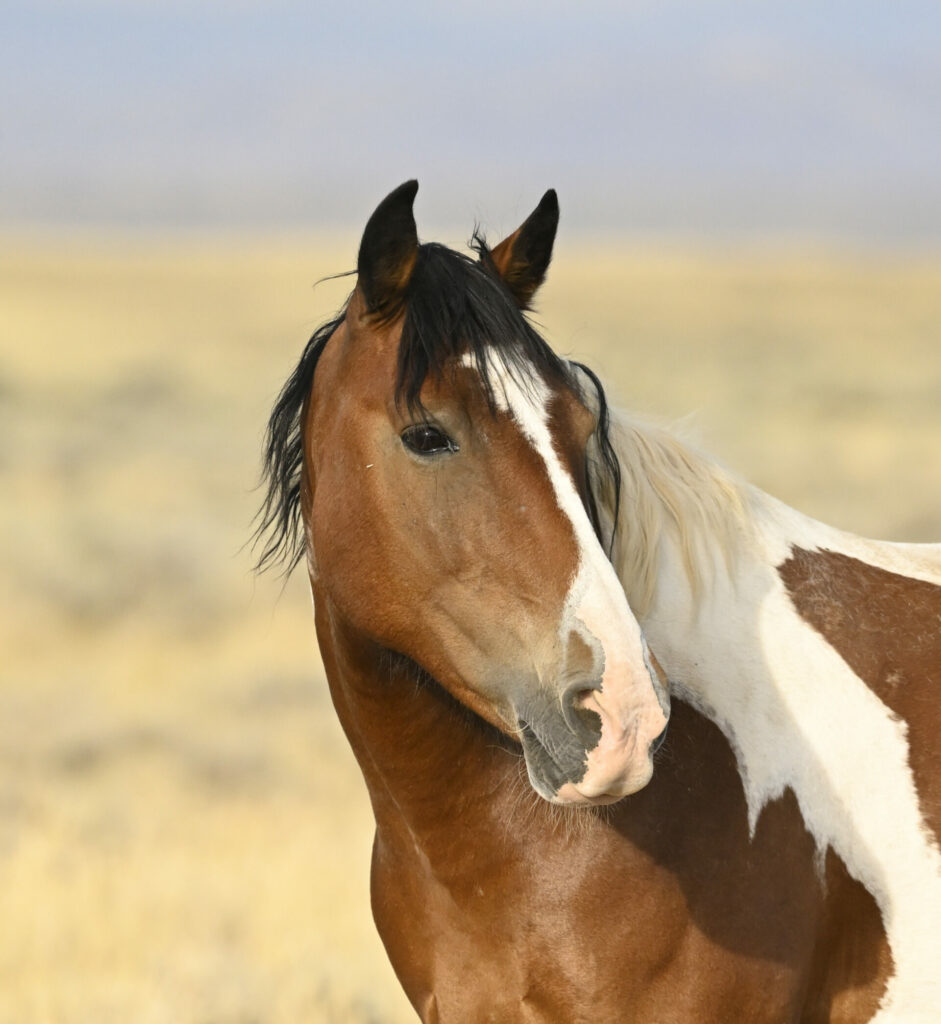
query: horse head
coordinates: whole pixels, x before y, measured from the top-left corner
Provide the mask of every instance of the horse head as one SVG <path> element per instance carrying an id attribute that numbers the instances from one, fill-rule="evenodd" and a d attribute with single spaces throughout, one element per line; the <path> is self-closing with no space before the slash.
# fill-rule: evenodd
<path id="1" fill-rule="evenodd" d="M 405 658 L 468 709 L 521 743 L 531 784 L 540 795 L 555 803 L 607 803 L 642 788 L 652 775 L 652 754 L 668 723 L 668 697 L 605 550 L 594 494 L 606 472 L 616 472 L 608 445 L 605 398 L 594 375 L 556 356 L 523 315 L 548 268 L 558 219 L 556 194 L 550 190 L 522 226 L 492 250 L 477 238 L 477 259 L 419 241 L 412 209 L 418 183 L 408 181 L 383 200 L 366 225 L 359 252 L 357 285 L 343 313 L 311 342 L 310 388 L 297 425 L 302 449 L 299 481 L 309 567 L 317 601 L 329 604 L 330 622 L 369 649 Z"/>

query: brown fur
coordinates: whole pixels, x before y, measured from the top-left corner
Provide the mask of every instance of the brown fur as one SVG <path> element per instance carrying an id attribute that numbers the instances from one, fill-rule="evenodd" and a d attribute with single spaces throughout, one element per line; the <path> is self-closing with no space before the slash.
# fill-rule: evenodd
<path id="1" fill-rule="evenodd" d="M 445 382 L 427 384 L 422 402 L 463 444 L 460 473 L 448 466 L 414 468 L 398 437 L 410 418 L 396 403 L 392 391 L 397 343 L 396 325 L 379 330 L 361 315 L 355 298 L 348 317 L 324 351 L 315 381 L 315 391 L 334 396 L 332 401 L 313 402 L 307 424 L 307 492 L 304 516 L 318 560 L 317 576 L 329 581 L 329 601 L 337 619 L 361 630 L 384 649 L 405 652 L 455 697 L 490 723 L 516 733 L 515 717 L 480 685 L 496 665 L 502 671 L 526 672 L 530 666 L 519 658 L 535 651 L 550 655 L 569 580 L 574 576 L 578 555 L 570 523 L 555 512 L 555 498 L 541 462 L 506 414 L 490 412 L 470 370 L 455 369 Z M 471 421 L 486 425 L 486 448 L 503 453 L 514 465 L 514 476 L 494 472 L 493 462 L 474 450 L 480 442 L 468 428 Z M 493 523 L 503 520 L 514 541 L 509 545 L 496 538 Z M 382 528 L 359 512 L 364 509 L 385 509 Z M 457 620 L 474 627 L 473 635 L 454 628 Z"/>

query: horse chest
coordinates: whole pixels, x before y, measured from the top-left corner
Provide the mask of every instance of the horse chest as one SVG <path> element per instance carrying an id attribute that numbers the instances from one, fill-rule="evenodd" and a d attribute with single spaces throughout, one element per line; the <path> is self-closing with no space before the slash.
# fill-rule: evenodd
<path id="1" fill-rule="evenodd" d="M 727 1024 L 731 1020 L 747 1020 L 753 1024 L 798 1024 L 806 977 L 799 965 L 813 944 L 811 929 L 795 930 L 791 920 L 779 928 L 772 956 L 754 957 L 747 948 L 751 937 L 774 922 L 781 896 L 769 888 L 766 899 L 748 908 L 746 921 L 735 907 L 724 922 L 695 919 L 704 910 L 683 891 L 683 880 L 616 833 L 593 845 L 592 855 L 575 855 L 551 844 L 508 860 L 499 874 L 482 868 L 478 876 L 445 880 L 407 849 L 377 849 L 373 874 L 373 906 L 380 933 L 401 982 L 424 1022 L 551 1022 L 557 1024 L 608 1021 L 632 1024 Z M 742 930 L 742 948 L 730 948 L 722 929 Z"/>
<path id="2" fill-rule="evenodd" d="M 611 899 L 611 913 L 590 925 L 572 910 L 567 913 L 546 906 L 545 894 L 530 892 L 506 902 L 502 913 L 483 895 L 477 908 L 453 900 L 449 894 L 403 889 L 398 878 L 399 897 L 390 897 L 380 879 L 374 897 L 380 930 L 392 962 L 408 994 L 425 1022 L 545 1022 L 575 1024 L 610 1020 L 631 1024 L 726 1024 L 733 1018 L 759 1024 L 786 1024 L 801 1021 L 799 987 L 789 966 L 755 959 L 719 948 L 684 914 L 674 893 L 664 903 L 674 905 L 659 928 L 640 927 L 632 918 L 629 900 Z"/>

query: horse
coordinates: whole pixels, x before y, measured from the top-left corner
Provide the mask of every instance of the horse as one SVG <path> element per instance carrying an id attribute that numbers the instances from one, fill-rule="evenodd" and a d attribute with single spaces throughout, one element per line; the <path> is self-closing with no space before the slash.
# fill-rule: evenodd
<path id="1" fill-rule="evenodd" d="M 355 289 L 340 314 L 315 332 L 276 402 L 266 434 L 261 566 L 307 562 L 317 633 L 333 703 L 362 771 L 376 821 L 371 872 L 372 913 L 394 970 L 421 1021 L 659 1024 L 925 1024 L 941 1020 L 941 546 L 874 543 L 815 522 L 749 485 L 667 432 L 614 412 L 596 374 L 552 352 L 525 315 L 549 267 L 559 214 L 552 190 L 517 230 L 492 248 L 475 232 L 472 257 L 418 238 L 413 211 L 417 182 L 406 182 L 378 204 L 361 237 Z"/>

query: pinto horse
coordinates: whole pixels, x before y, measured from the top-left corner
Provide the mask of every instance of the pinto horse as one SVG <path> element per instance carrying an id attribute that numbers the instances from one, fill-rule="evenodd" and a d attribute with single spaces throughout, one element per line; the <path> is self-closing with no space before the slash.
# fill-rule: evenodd
<path id="1" fill-rule="evenodd" d="M 548 269 L 558 218 L 557 197 L 550 191 L 520 228 L 492 250 L 478 237 L 475 259 L 418 239 L 412 209 L 417 183 L 394 190 L 374 212 L 361 239 L 356 287 L 341 314 L 314 334 L 275 406 L 268 428 L 262 562 L 307 560 L 318 634 L 334 705 L 365 777 L 376 821 L 372 866 L 373 915 L 395 971 L 422 1021 L 672 1024 L 925 1024 L 941 1020 L 941 547 L 875 543 L 818 524 L 745 484 L 663 431 L 610 415 L 602 386 L 589 370 L 555 356 L 523 315 Z"/>

